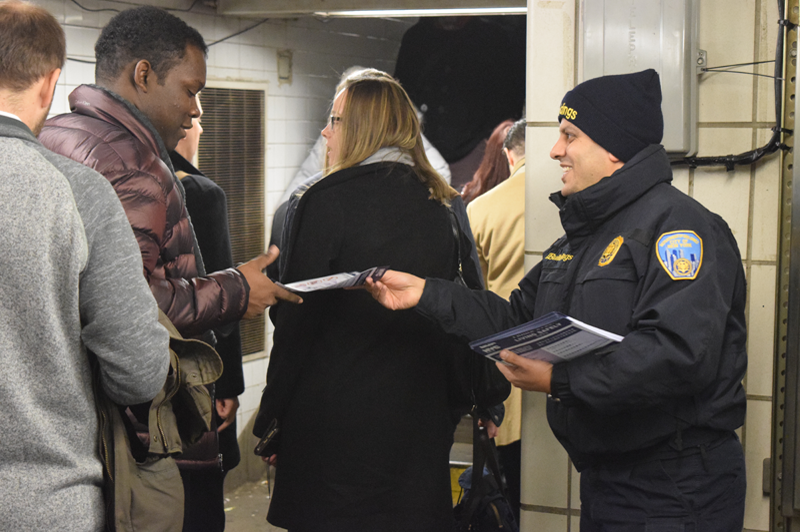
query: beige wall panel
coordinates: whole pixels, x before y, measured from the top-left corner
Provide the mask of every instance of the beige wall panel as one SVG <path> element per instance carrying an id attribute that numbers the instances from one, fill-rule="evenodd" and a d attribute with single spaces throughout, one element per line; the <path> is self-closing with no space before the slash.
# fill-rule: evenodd
<path id="1" fill-rule="evenodd" d="M 549 158 L 550 150 L 557 140 L 558 132 L 557 127 L 527 127 L 526 132 L 526 250 L 541 253 L 563 234 L 557 207 L 549 199 L 550 194 L 560 190 L 562 186 L 561 179 L 562 171 L 557 161 Z"/>
<path id="2" fill-rule="evenodd" d="M 778 9 L 777 2 L 772 0 L 761 0 L 760 22 L 756 28 L 758 40 L 758 54 L 755 60 L 760 61 L 774 60 L 778 32 L 780 27 L 777 23 L 778 17 Z M 757 115 L 756 119 L 761 122 L 775 122 L 774 85 L 774 80 L 761 77 L 757 77 L 757 98 L 756 105 Z M 774 63 L 770 63 L 757 66 L 755 72 L 760 74 L 774 76 Z"/>
<path id="3" fill-rule="evenodd" d="M 708 66 L 725 65 L 750 61 L 754 52 L 755 0 L 701 0 L 699 10 L 699 30 L 698 47 L 708 52 Z M 750 76 L 735 74 L 709 73 L 700 77 L 699 92 L 699 121 L 704 122 L 751 121 L 753 81 Z M 725 106 L 718 103 L 725 102 Z"/>
<path id="4" fill-rule="evenodd" d="M 685 194 L 689 194 L 689 168 L 686 166 L 673 166 L 673 178 L 672 185 L 679 190 Z"/>
<path id="5" fill-rule="evenodd" d="M 749 286 L 748 341 L 748 370 L 746 380 L 747 393 L 752 395 L 771 396 L 773 392 L 774 338 L 776 265 L 752 265 L 748 282 Z"/>
<path id="6" fill-rule="evenodd" d="M 573 465 L 570 469 L 571 483 L 571 509 L 580 509 L 580 481 L 581 475 Z"/>
<path id="7" fill-rule="evenodd" d="M 753 193 L 753 200 L 751 254 L 752 260 L 765 261 L 777 261 L 779 232 L 778 228 L 780 212 L 780 154 L 776 153 L 765 158 L 757 163 Z M 771 136 L 772 132 L 764 129 L 757 135 L 757 146 L 763 146 Z"/>
<path id="8" fill-rule="evenodd" d="M 529 0 L 527 21 L 529 38 L 527 52 L 527 103 L 526 117 L 529 122 L 556 122 L 561 99 L 566 92 L 574 86 L 574 50 L 575 4 L 574 0 Z"/>
<path id="9" fill-rule="evenodd" d="M 769 530 L 769 497 L 763 496 L 762 483 L 762 467 L 763 459 L 770 456 L 771 430 L 771 417 L 772 403 L 767 401 L 751 401 L 747 405 L 746 437 L 745 446 L 745 459 L 747 474 L 747 487 L 744 528 L 750 530 Z"/>
<path id="10" fill-rule="evenodd" d="M 533 267 L 542 260 L 542 253 L 532 253 L 530 254 L 526 254 L 524 258 L 524 268 L 525 272 L 529 271 Z"/>
<path id="11" fill-rule="evenodd" d="M 547 514 L 543 513 L 529 512 L 523 510 L 521 513 L 521 521 L 520 532 L 567 532 L 568 528 L 568 517 L 564 515 Z M 578 529 L 572 528 L 576 531 Z"/>
<path id="12" fill-rule="evenodd" d="M 742 256 L 746 258 L 750 186 L 750 167 L 738 167 L 732 172 L 726 172 L 724 168 L 714 167 L 696 168 L 694 175 L 693 197 L 714 213 L 718 214 L 728 223 L 738 244 Z M 701 155 L 735 153 L 748 150 L 752 143 L 751 130 L 742 129 L 701 128 L 699 138 Z"/>
<path id="13" fill-rule="evenodd" d="M 568 481 L 569 463 L 567 453 L 556 439 L 549 427 L 546 417 L 546 395 L 541 393 L 524 392 L 522 400 L 523 407 L 522 430 L 523 451 L 522 456 L 522 503 L 538 506 L 566 508 L 568 503 Z"/>

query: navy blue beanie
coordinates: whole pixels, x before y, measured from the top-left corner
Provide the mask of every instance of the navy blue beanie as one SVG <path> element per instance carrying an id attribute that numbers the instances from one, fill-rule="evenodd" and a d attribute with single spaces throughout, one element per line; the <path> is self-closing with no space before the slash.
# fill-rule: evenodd
<path id="1" fill-rule="evenodd" d="M 637 153 L 651 144 L 659 144 L 663 136 L 663 117 L 661 109 L 662 98 L 659 75 L 655 70 L 650 69 L 630 74 L 604 76 L 588 80 L 578 85 L 564 96 L 559 112 L 558 120 L 566 119 L 588 135 L 591 139 L 623 162 L 627 162 Z"/>

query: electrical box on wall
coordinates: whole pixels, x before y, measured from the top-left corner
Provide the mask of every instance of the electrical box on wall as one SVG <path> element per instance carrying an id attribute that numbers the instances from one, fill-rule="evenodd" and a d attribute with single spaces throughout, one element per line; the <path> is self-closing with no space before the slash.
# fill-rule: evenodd
<path id="1" fill-rule="evenodd" d="M 665 124 L 663 143 L 670 156 L 679 157 L 697 154 L 697 101 L 698 61 L 704 64 L 705 57 L 699 55 L 697 48 L 697 0 L 580 0 L 580 24 L 578 44 L 578 82 L 604 75 L 630 73 L 652 68 L 659 72 L 662 89 L 662 108 Z"/>

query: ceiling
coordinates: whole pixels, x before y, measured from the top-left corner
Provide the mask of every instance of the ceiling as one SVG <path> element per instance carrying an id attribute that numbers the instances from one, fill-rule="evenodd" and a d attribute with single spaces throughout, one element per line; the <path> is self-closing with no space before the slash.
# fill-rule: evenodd
<path id="1" fill-rule="evenodd" d="M 244 16 L 263 16 L 282 17 L 317 14 L 336 16 L 337 12 L 344 11 L 369 10 L 426 10 L 474 8 L 483 10 L 514 7 L 519 8 L 525 8 L 528 0 L 216 0 L 217 13 L 221 15 Z M 419 16 L 418 12 L 409 16 Z"/>

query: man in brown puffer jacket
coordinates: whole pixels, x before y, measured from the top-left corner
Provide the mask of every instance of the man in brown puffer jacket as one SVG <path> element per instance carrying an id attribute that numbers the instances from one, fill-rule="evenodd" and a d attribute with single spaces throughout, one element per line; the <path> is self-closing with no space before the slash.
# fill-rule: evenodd
<path id="1" fill-rule="evenodd" d="M 278 256 L 276 247 L 240 266 L 206 275 L 191 223 L 187 214 L 182 186 L 176 177 L 169 156 L 199 113 L 195 96 L 205 86 L 207 47 L 201 35 L 178 18 L 156 7 L 141 7 L 118 13 L 104 29 L 96 45 L 96 85 L 81 85 L 69 95 L 71 113 L 58 116 L 48 121 L 39 138 L 46 147 L 96 170 L 109 180 L 121 201 L 135 234 L 142 254 L 144 274 L 159 306 L 184 337 L 202 337 L 213 342 L 210 330 L 243 319 L 257 316 L 280 299 L 299 303 L 301 298 L 274 285 L 261 271 Z M 187 515 L 192 512 L 187 491 Z M 200 512 L 207 505 L 198 503 Z"/>

